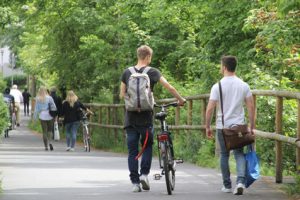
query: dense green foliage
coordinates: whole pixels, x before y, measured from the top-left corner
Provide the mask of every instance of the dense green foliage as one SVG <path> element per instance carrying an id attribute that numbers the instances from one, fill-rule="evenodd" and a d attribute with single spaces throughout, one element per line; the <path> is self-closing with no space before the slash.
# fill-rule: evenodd
<path id="1" fill-rule="evenodd" d="M 0 135 L 2 134 L 4 130 L 8 127 L 9 117 L 8 108 L 5 102 L 4 101 L 0 101 Z M 3 99 L 3 95 L 1 93 L 0 95 L 0 99 Z"/>
<path id="2" fill-rule="evenodd" d="M 30 75 L 35 76 L 44 86 L 56 85 L 60 88 L 73 89 L 84 102 L 118 103 L 118 96 L 120 80 L 120 75 L 125 68 L 136 63 L 135 49 L 142 44 L 149 44 L 154 50 L 152 65 L 158 68 L 164 75 L 184 96 L 209 92 L 212 85 L 221 77 L 219 73 L 219 61 L 221 56 L 230 54 L 238 56 L 239 62 L 237 74 L 250 84 L 251 89 L 285 90 L 300 91 L 300 3 L 296 0 L 257 0 L 253 1 L 243 0 L 141 0 L 55 0 L 51 1 L 37 0 L 0 0 L 0 32 L 1 43 L 8 45 L 17 56 L 17 67 L 21 67 Z M 213 157 L 213 144 L 209 141 L 204 140 L 195 133 L 187 133 L 176 136 L 176 148 L 181 156 L 185 156 L 192 161 L 207 165 L 212 165 L 204 162 Z M 258 113 L 257 128 L 266 131 L 274 132 L 275 104 L 274 98 L 264 97 L 258 97 L 257 102 Z M 285 101 L 284 110 L 284 133 L 288 136 L 295 136 L 296 122 L 296 101 Z M 258 152 L 263 152 L 260 159 L 269 166 L 274 167 L 274 141 L 258 140 L 257 147 Z M 295 153 L 286 153 L 284 159 L 284 169 L 289 173 L 294 170 Z M 170 97 L 168 93 L 159 86 L 154 90 L 156 98 Z M 99 140 L 96 145 L 105 148 L 114 144 Z M 284 152 L 296 152 L 288 145 L 284 145 Z M 199 124 L 200 118 L 194 119 L 193 124 Z"/>

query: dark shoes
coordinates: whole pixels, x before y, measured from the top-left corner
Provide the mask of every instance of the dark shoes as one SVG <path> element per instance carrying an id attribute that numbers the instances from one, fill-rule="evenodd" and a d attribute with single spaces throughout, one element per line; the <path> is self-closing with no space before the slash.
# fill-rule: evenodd
<path id="1" fill-rule="evenodd" d="M 52 144 L 49 144 L 50 150 L 53 151 L 54 149 Z"/>
<path id="2" fill-rule="evenodd" d="M 18 128 L 20 125 L 18 122 L 17 124 Z"/>

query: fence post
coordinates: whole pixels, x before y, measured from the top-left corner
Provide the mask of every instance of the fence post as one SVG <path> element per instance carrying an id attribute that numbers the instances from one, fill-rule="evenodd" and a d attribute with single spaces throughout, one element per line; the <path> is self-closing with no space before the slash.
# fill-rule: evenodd
<path id="1" fill-rule="evenodd" d="M 202 120 L 201 125 L 205 125 L 206 121 L 206 110 L 207 102 L 205 98 L 203 99 L 202 100 L 202 105 L 201 112 Z M 204 130 L 203 133 L 203 137 L 207 136 L 206 135 L 206 130 Z"/>
<path id="2" fill-rule="evenodd" d="M 113 113 L 112 112 L 113 118 L 113 125 L 117 125 L 117 111 L 116 107 L 111 108 L 113 109 L 112 111 Z M 114 144 L 116 144 L 117 140 L 117 136 L 118 132 L 117 134 L 117 130 L 118 129 L 114 128 Z"/>
<path id="3" fill-rule="evenodd" d="M 99 109 L 98 122 L 100 124 L 102 124 L 102 108 L 100 105 Z"/>
<path id="4" fill-rule="evenodd" d="M 298 98 L 297 103 L 298 101 L 297 105 L 298 109 L 297 120 L 297 139 L 300 140 L 300 101 Z M 296 163 L 297 171 L 300 175 L 300 148 L 297 147 L 296 152 Z"/>
<path id="5" fill-rule="evenodd" d="M 276 148 L 276 183 L 282 183 L 282 142 L 278 141 L 277 140 L 275 144 Z M 276 102 L 276 133 L 278 134 L 282 134 L 282 122 L 283 104 L 283 98 L 281 97 L 277 97 Z"/>
<path id="6" fill-rule="evenodd" d="M 252 95 L 253 97 L 254 111 L 253 116 L 254 114 L 254 128 L 256 128 L 256 124 L 257 114 L 257 106 L 256 95 Z M 254 148 L 256 151 L 256 139 L 254 142 Z"/>
<path id="7" fill-rule="evenodd" d="M 256 122 L 257 116 L 257 106 L 256 95 L 252 95 L 253 97 L 254 111 L 254 122 Z"/>
<path id="8" fill-rule="evenodd" d="M 187 123 L 188 125 L 192 125 L 192 116 L 193 102 L 194 101 L 190 100 L 188 102 L 188 114 Z"/>
<path id="9" fill-rule="evenodd" d="M 178 105 L 175 110 L 175 126 L 178 126 L 180 122 L 180 108 Z M 179 134 L 179 130 L 176 130 L 176 134 Z"/>
<path id="10" fill-rule="evenodd" d="M 108 126 L 110 123 L 110 115 L 111 117 L 110 112 L 110 108 L 111 107 L 107 106 L 107 110 L 106 123 Z M 110 134 L 110 128 L 105 128 L 107 129 L 107 133 Z M 108 137 L 110 137 L 109 134 Z"/>

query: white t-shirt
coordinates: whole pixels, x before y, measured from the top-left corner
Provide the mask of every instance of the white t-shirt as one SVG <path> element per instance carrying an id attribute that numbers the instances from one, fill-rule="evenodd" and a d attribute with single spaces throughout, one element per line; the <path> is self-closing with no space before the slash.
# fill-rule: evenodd
<path id="1" fill-rule="evenodd" d="M 14 99 L 16 103 L 20 103 L 23 102 L 23 97 L 21 92 L 17 89 L 11 89 L 10 91 L 10 95 L 14 96 Z"/>
<path id="2" fill-rule="evenodd" d="M 221 82 L 223 98 L 224 122 L 225 120 L 224 128 L 228 128 L 230 126 L 234 124 L 245 124 L 245 117 L 244 110 L 243 106 L 246 98 L 252 95 L 249 85 L 237 77 L 235 76 L 226 76 L 221 79 Z M 222 129 L 223 127 L 222 122 L 222 118 L 219 87 L 218 82 L 211 88 L 210 99 L 211 100 L 219 101 L 218 106 L 216 124 L 216 129 Z"/>

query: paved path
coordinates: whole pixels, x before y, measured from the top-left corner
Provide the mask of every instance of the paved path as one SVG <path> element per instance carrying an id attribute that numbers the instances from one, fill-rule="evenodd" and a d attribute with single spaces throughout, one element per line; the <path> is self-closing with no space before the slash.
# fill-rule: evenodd
<path id="1" fill-rule="evenodd" d="M 212 169 L 200 168 L 194 165 L 185 163 L 177 166 L 176 187 L 173 196 L 167 195 L 164 179 L 157 181 L 152 179 L 153 174 L 158 172 L 158 162 L 154 160 L 150 177 L 151 190 L 148 192 L 132 193 L 128 175 L 126 155 L 105 152 L 97 150 L 93 150 L 89 153 L 83 152 L 82 147 L 78 145 L 75 152 L 66 152 L 64 142 L 54 142 L 54 152 L 44 151 L 41 135 L 31 132 L 24 124 L 29 119 L 23 119 L 23 124 L 14 131 L 10 131 L 10 138 L 1 138 L 0 143 L 0 168 L 3 192 L 0 195 L 0 200 L 75 200 L 79 199 L 90 200 L 128 200 L 134 199 L 153 200 L 157 199 L 188 200 L 230 200 L 234 199 L 257 200 L 283 200 L 288 199 L 286 195 L 275 189 L 274 184 L 266 182 L 264 178 L 256 182 L 251 188 L 247 190 L 243 196 L 237 196 L 220 192 L 221 184 L 221 177 L 219 172 Z"/>

